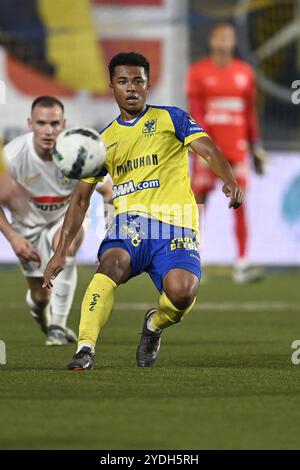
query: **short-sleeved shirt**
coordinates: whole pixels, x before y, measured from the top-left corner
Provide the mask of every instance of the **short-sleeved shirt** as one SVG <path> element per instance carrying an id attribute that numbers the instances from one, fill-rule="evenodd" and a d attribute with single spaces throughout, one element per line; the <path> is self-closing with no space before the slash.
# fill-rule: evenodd
<path id="1" fill-rule="evenodd" d="M 78 181 L 66 178 L 52 161 L 44 161 L 36 153 L 33 142 L 33 133 L 29 132 L 14 139 L 4 147 L 4 151 L 5 161 L 9 172 L 16 180 L 21 185 L 31 194 L 29 205 L 29 211 L 24 217 L 16 213 L 12 213 L 12 220 L 13 226 L 16 231 L 21 232 L 23 236 L 31 236 L 39 232 L 45 227 L 55 223 L 59 220 L 63 218 L 67 210 L 72 193 Z"/>
<path id="2" fill-rule="evenodd" d="M 106 169 L 113 179 L 113 201 L 117 214 L 128 212 L 134 212 L 153 217 L 165 223 L 190 228 L 198 232 L 198 211 L 194 196 L 191 189 L 188 168 L 188 147 L 191 142 L 199 138 L 207 135 L 200 125 L 182 109 L 173 107 L 147 105 L 144 111 L 135 120 L 128 122 L 122 121 L 120 116 L 108 125 L 101 133 L 107 149 Z M 89 178 L 84 181 L 91 183 L 99 182 L 99 178 Z"/>

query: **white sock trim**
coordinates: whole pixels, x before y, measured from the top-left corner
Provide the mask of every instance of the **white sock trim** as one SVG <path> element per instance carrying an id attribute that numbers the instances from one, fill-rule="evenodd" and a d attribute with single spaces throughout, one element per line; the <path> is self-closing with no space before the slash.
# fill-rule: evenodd
<path id="1" fill-rule="evenodd" d="M 84 347 L 88 347 L 93 351 L 91 352 L 95 353 L 95 348 L 91 343 L 85 342 L 87 343 L 82 343 L 77 347 L 76 354 Z"/>
<path id="2" fill-rule="evenodd" d="M 155 312 L 153 312 L 150 316 L 147 321 L 147 329 L 153 332 L 158 332 L 159 334 L 162 330 L 156 327 L 152 324 L 152 317 L 153 315 L 156 311 L 155 309 Z"/>

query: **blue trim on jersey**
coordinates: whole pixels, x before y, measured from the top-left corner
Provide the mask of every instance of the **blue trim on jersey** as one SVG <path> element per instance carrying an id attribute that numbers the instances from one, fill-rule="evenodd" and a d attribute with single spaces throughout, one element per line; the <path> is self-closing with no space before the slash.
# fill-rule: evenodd
<path id="1" fill-rule="evenodd" d="M 184 143 L 185 139 L 191 135 L 195 134 L 199 132 L 205 132 L 204 130 L 198 123 L 194 122 L 194 124 L 190 121 L 191 117 L 188 113 L 180 108 L 176 107 L 168 106 L 150 106 L 153 108 L 162 109 L 168 112 L 172 120 L 175 130 L 175 136 L 180 142 Z M 195 127 L 191 130 L 191 126 Z"/>
<path id="2" fill-rule="evenodd" d="M 191 135 L 195 134 L 199 132 L 206 132 L 199 124 L 195 122 L 191 122 L 191 118 L 189 114 L 183 110 L 177 107 L 168 106 L 146 105 L 145 109 L 133 122 L 121 121 L 121 114 L 109 124 L 101 131 L 100 130 L 100 135 L 114 123 L 115 121 L 122 126 L 133 127 L 147 112 L 151 108 L 164 110 L 168 112 L 174 125 L 176 138 L 181 142 L 184 143 L 185 139 Z"/>
<path id="3" fill-rule="evenodd" d="M 146 107 L 144 111 L 132 122 L 123 121 L 121 120 L 121 116 L 120 114 L 116 120 L 119 124 L 125 126 L 129 126 L 131 127 L 135 125 L 146 113 L 149 109 L 149 105 L 146 105 Z"/>
<path id="4" fill-rule="evenodd" d="M 113 124 L 116 120 L 115 118 L 112 122 L 111 122 L 104 128 L 99 132 L 100 135 Z"/>

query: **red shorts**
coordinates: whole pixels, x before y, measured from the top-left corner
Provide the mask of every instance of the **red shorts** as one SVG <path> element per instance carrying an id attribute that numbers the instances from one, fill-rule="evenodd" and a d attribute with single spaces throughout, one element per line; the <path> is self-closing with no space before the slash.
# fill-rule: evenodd
<path id="1" fill-rule="evenodd" d="M 203 158 L 194 156 L 192 158 L 192 166 L 191 183 L 192 189 L 195 194 L 205 194 L 209 192 L 214 189 L 216 182 L 219 179 L 212 171 L 207 163 Z M 248 181 L 249 173 L 249 166 L 246 158 L 236 162 L 230 162 L 234 175 L 238 183 L 242 189 L 246 189 Z"/>

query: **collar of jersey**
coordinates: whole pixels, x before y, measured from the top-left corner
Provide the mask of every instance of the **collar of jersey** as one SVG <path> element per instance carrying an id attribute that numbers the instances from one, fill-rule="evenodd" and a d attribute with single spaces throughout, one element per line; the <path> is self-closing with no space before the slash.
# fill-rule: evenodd
<path id="1" fill-rule="evenodd" d="M 117 120 L 118 124 L 125 126 L 133 126 L 145 115 L 149 108 L 149 105 L 146 105 L 146 107 L 144 111 L 132 122 L 122 121 L 121 119 L 121 115 L 118 116 Z"/>

